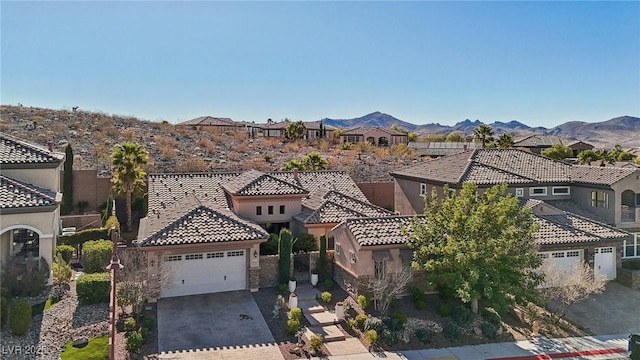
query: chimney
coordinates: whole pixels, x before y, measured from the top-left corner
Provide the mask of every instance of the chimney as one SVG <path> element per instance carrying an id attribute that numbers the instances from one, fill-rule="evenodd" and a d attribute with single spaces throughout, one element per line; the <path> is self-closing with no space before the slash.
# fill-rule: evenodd
<path id="1" fill-rule="evenodd" d="M 293 172 L 294 180 L 296 180 L 297 182 L 298 178 L 298 168 L 293 168 Z"/>
<path id="2" fill-rule="evenodd" d="M 52 141 L 48 141 L 48 144 L 47 142 L 49 152 L 53 152 L 53 143 Z"/>

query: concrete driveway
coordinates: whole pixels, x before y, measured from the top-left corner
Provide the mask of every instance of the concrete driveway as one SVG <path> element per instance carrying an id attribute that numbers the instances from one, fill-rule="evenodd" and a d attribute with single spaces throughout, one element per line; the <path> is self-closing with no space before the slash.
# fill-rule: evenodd
<path id="1" fill-rule="evenodd" d="M 260 311 L 251 294 L 247 291 L 236 291 L 230 292 L 160 299 L 157 306 L 158 324 L 158 352 L 185 352 L 222 347 L 231 347 L 244 346 L 257 347 L 275 343 L 274 339 Z"/>
<path id="2" fill-rule="evenodd" d="M 566 315 L 568 319 L 579 324 L 590 332 L 595 335 L 621 334 L 640 333 L 640 290 L 633 290 L 614 281 L 608 283 L 604 292 L 594 296 L 575 304 L 570 307 Z"/>

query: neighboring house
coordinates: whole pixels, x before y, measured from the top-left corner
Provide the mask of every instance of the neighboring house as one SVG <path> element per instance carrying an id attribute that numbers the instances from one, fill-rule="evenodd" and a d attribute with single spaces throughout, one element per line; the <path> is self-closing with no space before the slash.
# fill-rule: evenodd
<path id="1" fill-rule="evenodd" d="M 418 155 L 422 156 L 437 157 L 450 155 L 482 147 L 481 143 L 471 142 L 409 142 L 408 148 L 413 149 Z"/>
<path id="2" fill-rule="evenodd" d="M 290 122 L 289 120 L 278 122 L 268 122 L 270 123 L 260 125 L 263 131 L 264 137 L 273 137 L 286 138 L 286 129 Z M 320 121 L 316 121 L 314 122 L 303 122 L 307 131 L 305 133 L 302 138 L 308 140 L 313 140 L 321 137 Z M 336 128 L 335 127 L 323 125 L 324 131 L 324 138 L 331 139 Z"/>
<path id="3" fill-rule="evenodd" d="M 59 205 L 62 200 L 60 174 L 64 160 L 64 154 L 53 151 L 51 142 L 48 150 L 8 136 L 0 133 L 0 217 L 0 268 L 5 268 L 9 264 L 23 265 L 36 264 L 42 268 L 43 264 L 39 260 L 43 260 L 50 270 L 53 262 L 57 236 L 60 232 Z M 52 277 L 50 272 L 48 282 L 51 283 Z"/>
<path id="4" fill-rule="evenodd" d="M 353 144 L 363 142 L 368 142 L 375 146 L 388 146 L 400 144 L 408 144 L 408 135 L 402 132 L 390 129 L 379 127 L 357 127 L 346 130 L 340 134 L 340 142 L 343 143 L 348 142 Z"/>
<path id="5" fill-rule="evenodd" d="M 580 152 L 584 150 L 592 150 L 595 146 L 575 139 L 570 139 L 558 136 L 544 135 L 530 135 L 514 141 L 514 147 L 525 149 L 536 154 L 541 154 L 542 150 L 552 147 L 554 145 L 561 145 L 569 147 L 573 153 L 573 157 L 577 157 Z"/>
<path id="6" fill-rule="evenodd" d="M 596 263 L 615 261 L 613 269 L 607 268 L 608 278 L 615 278 L 615 268 L 620 266 L 620 258 L 640 258 L 640 168 L 593 167 L 573 165 L 517 149 L 477 149 L 472 151 L 430 160 L 392 172 L 395 182 L 395 209 L 402 214 L 418 214 L 423 212 L 424 206 L 423 195 L 428 194 L 435 188 L 441 197 L 444 184 L 453 190 L 461 189 L 463 182 L 474 182 L 481 189 L 505 182 L 509 184 L 508 191 L 523 200 L 536 199 L 556 208 L 576 215 L 632 233 L 626 238 L 620 237 L 615 246 L 609 246 L 616 241 L 602 240 L 593 251 L 585 247 L 580 260 Z M 574 248 L 567 247 L 567 251 Z"/>
<path id="7" fill-rule="evenodd" d="M 264 173 L 256 170 L 251 170 L 239 173 L 150 174 L 148 181 L 148 216 L 141 220 L 137 243 L 148 255 L 148 265 L 152 267 L 161 264 L 165 277 L 173 277 L 172 286 L 165 289 L 159 296 L 166 297 L 246 289 L 256 292 L 259 287 L 260 270 L 259 244 L 267 240 L 269 233 L 278 233 L 281 228 L 290 228 L 295 235 L 302 232 L 308 232 L 315 235 L 330 234 L 331 227 L 348 217 L 391 214 L 387 211 L 370 204 L 362 192 L 346 173 L 337 171 L 283 172 Z M 343 209 L 352 205 L 355 209 Z"/>
<path id="8" fill-rule="evenodd" d="M 202 116 L 197 118 L 182 122 L 175 125 L 177 127 L 188 127 L 192 129 L 201 131 L 206 130 L 214 130 L 223 133 L 228 131 L 237 132 L 245 131 L 248 132 L 254 136 L 261 131 L 261 126 L 253 123 L 235 121 L 229 118 L 223 118 L 207 116 Z"/>

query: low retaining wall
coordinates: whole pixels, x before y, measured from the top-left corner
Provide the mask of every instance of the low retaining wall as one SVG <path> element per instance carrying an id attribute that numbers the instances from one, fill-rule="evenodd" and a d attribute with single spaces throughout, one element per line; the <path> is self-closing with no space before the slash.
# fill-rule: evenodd
<path id="1" fill-rule="evenodd" d="M 632 289 L 636 289 L 636 290 L 640 289 L 640 270 L 633 270 L 622 268 L 617 268 L 617 276 L 616 281 Z"/>
<path id="2" fill-rule="evenodd" d="M 102 227 L 101 214 L 95 213 L 96 214 L 72 215 L 65 215 L 60 217 L 62 221 L 63 227 L 75 227 L 79 230 L 85 227 L 93 228 Z"/>

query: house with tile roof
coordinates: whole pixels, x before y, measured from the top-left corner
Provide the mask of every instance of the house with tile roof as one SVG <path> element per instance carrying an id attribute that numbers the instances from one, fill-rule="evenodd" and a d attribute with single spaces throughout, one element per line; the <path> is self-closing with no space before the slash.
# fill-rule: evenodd
<path id="1" fill-rule="evenodd" d="M 569 147 L 573 153 L 573 157 L 577 157 L 580 152 L 584 150 L 591 150 L 595 147 L 593 145 L 579 140 L 566 138 L 558 136 L 534 134 L 514 141 L 514 147 L 524 149 L 536 154 L 541 154 L 542 151 L 551 147 L 554 145 L 561 145 Z"/>
<path id="2" fill-rule="evenodd" d="M 204 131 L 214 131 L 224 133 L 228 131 L 237 132 L 247 131 L 252 137 L 254 137 L 263 130 L 260 125 L 253 123 L 241 121 L 235 121 L 229 118 L 225 118 L 208 116 L 201 116 L 196 118 L 179 123 L 174 126 L 179 127 L 187 127 L 195 130 Z"/>
<path id="3" fill-rule="evenodd" d="M 408 136 L 406 133 L 381 127 L 356 127 L 354 128 L 348 129 L 340 134 L 340 142 L 343 143 L 347 142 L 353 144 L 364 142 L 368 142 L 375 146 L 388 146 L 400 144 L 408 144 Z"/>
<path id="4" fill-rule="evenodd" d="M 640 258 L 640 170 L 633 168 L 595 167 L 568 164 L 518 149 L 476 149 L 471 151 L 426 161 L 392 172 L 395 184 L 395 209 L 403 214 L 420 214 L 424 208 L 423 196 L 435 190 L 442 197 L 444 184 L 453 190 L 461 189 L 463 182 L 474 182 L 480 189 L 507 182 L 510 193 L 523 200 L 533 200 L 542 201 L 535 208 L 553 209 L 570 214 L 565 222 L 573 227 L 573 233 L 580 234 L 577 228 L 578 217 L 631 234 L 626 237 L 615 237 L 612 242 L 602 238 L 595 242 L 580 242 L 576 261 L 585 261 L 593 265 L 595 270 L 610 279 L 614 279 L 622 258 Z M 556 258 L 566 257 L 568 253 L 560 254 L 559 250 Z M 566 242 L 555 240 L 562 247 L 566 247 Z M 562 251 L 576 251 L 573 246 Z M 552 231 L 548 234 L 561 234 Z"/>
<path id="5" fill-rule="evenodd" d="M 311 122 L 303 122 L 307 131 L 304 134 L 302 139 L 311 140 L 322 138 L 331 139 L 333 138 L 333 133 L 336 129 L 335 127 L 321 124 L 321 121 L 315 121 Z M 280 122 L 270 122 L 260 125 L 264 136 L 269 137 L 273 137 L 286 138 L 286 129 L 290 122 L 288 119 Z"/>
<path id="6" fill-rule="evenodd" d="M 437 157 L 455 154 L 478 148 L 482 148 L 482 144 L 475 142 L 461 142 L 429 141 L 424 142 L 409 142 L 408 148 L 413 149 L 418 155 L 422 156 Z"/>
<path id="7" fill-rule="evenodd" d="M 51 268 L 53 261 L 57 237 L 60 232 L 60 220 L 59 205 L 62 199 L 60 175 L 64 160 L 64 154 L 53 151 L 52 147 L 46 149 L 0 133 L 0 215 L 3 219 L 0 223 L 0 268 L 6 268 L 9 263 L 27 266 L 36 264 L 39 268 Z M 52 275 L 49 274 L 48 282 L 52 282 Z"/>
<path id="8" fill-rule="evenodd" d="M 338 171 L 320 171 L 264 172 L 249 170 L 238 173 L 150 174 L 148 180 L 148 215 L 141 220 L 136 244 L 147 253 L 148 267 L 161 266 L 160 271 L 172 276 L 172 286 L 162 291 L 159 297 L 166 297 L 245 289 L 257 291 L 260 285 L 260 244 L 268 239 L 270 233 L 278 233 L 281 228 L 290 228 L 294 234 L 332 235 L 331 228 L 348 218 L 371 216 L 393 216 L 391 212 L 371 204 L 353 181 L 346 173 Z"/>

